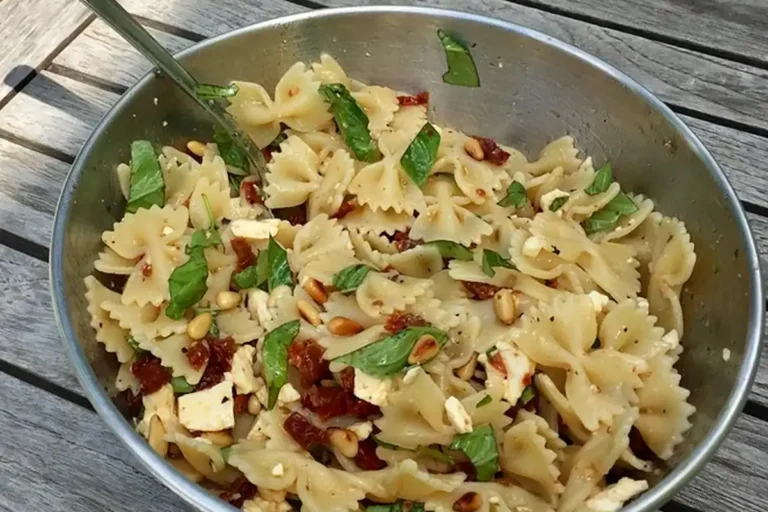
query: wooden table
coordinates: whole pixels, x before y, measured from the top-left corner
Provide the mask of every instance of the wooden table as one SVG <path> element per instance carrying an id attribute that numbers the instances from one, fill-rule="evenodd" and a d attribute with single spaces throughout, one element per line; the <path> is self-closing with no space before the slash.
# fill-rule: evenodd
<path id="1" fill-rule="evenodd" d="M 148 63 L 75 0 L 0 0 L 0 73 L 5 77 L 0 89 L 0 290 L 0 443 L 0 510 L 143 511 L 190 510 L 174 494 L 148 475 L 95 414 L 76 381 L 58 337 L 49 299 L 47 261 L 52 219 L 60 187 L 78 149 L 95 125 L 121 94 L 150 68 Z M 690 125 L 718 160 L 742 200 L 764 256 L 768 254 L 768 4 L 763 0 L 406 0 L 398 3 L 465 9 L 517 22 L 570 42 L 625 71 L 660 97 Z M 767 511 L 768 503 L 768 358 L 764 358 L 754 389 L 735 428 L 709 465 L 664 510 L 668 512 Z M 206 0 L 123 0 L 123 4 L 168 48 L 175 52 L 203 39 L 265 19 L 327 6 L 360 5 L 361 0 Z"/>

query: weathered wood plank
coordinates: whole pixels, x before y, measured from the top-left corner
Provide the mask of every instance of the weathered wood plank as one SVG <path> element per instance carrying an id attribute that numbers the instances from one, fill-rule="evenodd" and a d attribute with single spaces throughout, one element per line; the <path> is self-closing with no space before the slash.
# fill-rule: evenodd
<path id="1" fill-rule="evenodd" d="M 586 17 L 630 30 L 636 30 L 705 48 L 717 53 L 736 55 L 763 63 L 768 63 L 768 41 L 765 37 L 765 30 L 768 23 L 768 5 L 762 0 L 728 0 L 706 1 L 655 0 L 651 2 L 639 2 L 632 0 L 615 0 L 599 2 L 588 0 L 526 0 L 526 3 L 556 9 L 561 12 Z"/>
<path id="2" fill-rule="evenodd" d="M 4 78 L 0 86 L 0 106 L 13 92 L 15 87 L 21 83 L 32 73 L 47 65 L 51 56 L 68 43 L 71 37 L 76 34 L 82 25 L 90 20 L 89 10 L 80 2 L 71 0 L 6 0 L 0 3 L 0 34 L 4 34 L 0 42 L 0 77 Z"/>
<path id="3" fill-rule="evenodd" d="M 145 471 L 96 414 L 0 372 L 0 400 L 3 404 L 0 415 L 0 487 L 3 510 L 75 510 L 85 512 L 154 510 L 159 511 L 187 511 L 192 509 Z"/>

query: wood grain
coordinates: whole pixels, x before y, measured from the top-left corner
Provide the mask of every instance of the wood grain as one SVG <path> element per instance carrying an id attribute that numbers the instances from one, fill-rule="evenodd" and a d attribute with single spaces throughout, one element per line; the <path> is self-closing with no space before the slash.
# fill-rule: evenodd
<path id="1" fill-rule="evenodd" d="M 768 40 L 765 36 L 765 29 L 768 22 L 768 4 L 762 0 L 655 0 L 651 2 L 640 2 L 633 0 L 594 1 L 590 0 L 525 0 L 526 4 L 556 9 L 561 12 L 620 27 L 633 31 L 638 31 L 707 49 L 718 54 L 727 54 L 757 61 L 768 64 Z"/>
<path id="2" fill-rule="evenodd" d="M 71 510 L 81 512 L 133 512 L 143 510 L 163 512 L 191 511 L 188 506 L 145 471 L 96 414 L 0 372 L 0 400 L 4 406 L 0 409 L 0 481 L 1 509 L 19 511 L 44 510 Z"/>
<path id="3" fill-rule="evenodd" d="M 0 106 L 13 93 L 15 88 L 36 71 L 47 65 L 53 55 L 75 35 L 82 25 L 91 19 L 88 10 L 82 3 L 69 0 L 4 0 L 0 5 L 0 32 L 3 36 L 0 40 L 0 77 L 4 78 L 0 86 Z"/>

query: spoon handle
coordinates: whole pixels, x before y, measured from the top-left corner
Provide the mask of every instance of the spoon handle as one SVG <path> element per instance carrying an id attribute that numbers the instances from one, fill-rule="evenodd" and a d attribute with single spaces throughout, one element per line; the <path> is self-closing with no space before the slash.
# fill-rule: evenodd
<path id="1" fill-rule="evenodd" d="M 266 184 L 266 162 L 260 150 L 248 135 L 244 134 L 219 102 L 214 100 L 206 101 L 200 99 L 196 94 L 197 80 L 154 38 L 115 0 L 80 0 L 116 31 L 119 35 L 133 46 L 160 70 L 173 80 L 194 100 L 230 134 L 235 142 L 248 158 L 255 173 L 261 181 L 262 187 Z M 258 191 L 263 197 L 263 190 Z"/>

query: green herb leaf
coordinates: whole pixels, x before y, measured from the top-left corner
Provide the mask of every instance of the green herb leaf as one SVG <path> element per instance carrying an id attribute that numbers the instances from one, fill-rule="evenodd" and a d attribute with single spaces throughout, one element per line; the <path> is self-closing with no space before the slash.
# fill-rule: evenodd
<path id="1" fill-rule="evenodd" d="M 166 314 L 169 318 L 176 319 L 181 318 L 186 310 L 202 299 L 207 290 L 206 280 L 208 276 L 208 267 L 201 246 L 191 250 L 189 259 L 182 265 L 174 269 L 169 278 L 170 301 L 166 309 Z"/>
<path id="2" fill-rule="evenodd" d="M 454 259 L 462 261 L 471 261 L 473 258 L 473 253 L 466 247 L 453 241 L 443 240 L 437 240 L 426 243 L 429 245 L 433 245 L 437 247 L 442 257 L 446 259 Z"/>
<path id="3" fill-rule="evenodd" d="M 412 141 L 401 158 L 400 162 L 406 173 L 417 186 L 423 187 L 435 162 L 438 149 L 441 140 L 441 136 L 431 124 L 427 122 Z"/>
<path id="4" fill-rule="evenodd" d="M 213 215 L 209 200 L 205 194 L 203 194 L 202 198 L 206 208 L 209 219 L 209 227 L 206 229 L 199 229 L 194 232 L 186 249 L 187 255 L 196 248 L 205 248 L 223 244 L 215 225 L 215 219 Z"/>
<path id="5" fill-rule="evenodd" d="M 567 196 L 562 196 L 555 198 L 551 203 L 549 209 L 550 211 L 554 212 L 558 210 L 568 201 L 569 197 Z"/>
<path id="6" fill-rule="evenodd" d="M 365 507 L 365 512 L 424 512 L 424 504 L 420 502 L 416 502 L 399 500 L 398 502 L 387 504 L 376 504 Z"/>
<path id="7" fill-rule="evenodd" d="M 174 393 L 181 394 L 190 393 L 194 391 L 194 387 L 188 383 L 184 377 L 174 377 L 171 379 L 171 383 Z"/>
<path id="8" fill-rule="evenodd" d="M 621 215 L 619 212 L 603 209 L 591 214 L 591 217 L 585 220 L 583 224 L 585 231 L 588 234 L 605 231 L 612 229 L 615 227 Z"/>
<path id="9" fill-rule="evenodd" d="M 589 195 L 596 195 L 606 191 L 612 182 L 612 171 L 610 163 L 605 163 L 598 171 L 592 183 L 584 191 Z"/>
<path id="10" fill-rule="evenodd" d="M 140 348 L 139 344 L 138 343 L 133 336 L 129 335 L 126 337 L 126 341 L 128 344 L 134 351 L 137 355 L 143 352 L 144 352 L 144 350 Z"/>
<path id="11" fill-rule="evenodd" d="M 450 455 L 439 450 L 428 446 L 419 446 L 416 452 L 417 457 L 421 456 L 433 458 L 434 459 L 447 464 L 454 464 L 454 460 Z"/>
<path id="12" fill-rule="evenodd" d="M 262 358 L 264 367 L 265 377 L 269 390 L 268 408 L 272 409 L 276 403 L 279 392 L 283 385 L 287 382 L 288 362 L 288 349 L 300 330 L 300 320 L 294 320 L 283 324 L 268 333 L 265 337 L 262 352 Z"/>
<path id="13" fill-rule="evenodd" d="M 638 210 L 638 207 L 633 200 L 622 191 L 620 191 L 603 209 L 616 212 L 622 215 L 628 215 L 634 213 Z"/>
<path id="14" fill-rule="evenodd" d="M 524 389 L 521 395 L 519 400 L 522 404 L 526 404 L 530 402 L 536 395 L 535 388 L 533 385 L 529 384 Z"/>
<path id="15" fill-rule="evenodd" d="M 497 204 L 503 207 L 511 207 L 520 208 L 526 205 L 528 201 L 526 190 L 523 184 L 516 181 L 513 181 L 508 187 L 506 196 L 500 200 Z"/>
<path id="16" fill-rule="evenodd" d="M 231 195 L 239 196 L 242 182 L 245 176 L 241 176 L 237 175 L 229 174 L 229 180 Z"/>
<path id="17" fill-rule="evenodd" d="M 442 349 L 448 338 L 447 333 L 432 327 L 410 327 L 390 336 L 382 339 L 346 355 L 338 357 L 334 360 L 354 367 L 369 375 L 376 377 L 388 377 L 402 371 L 407 365 L 407 359 L 417 340 L 422 336 L 428 334 L 433 336 Z"/>
<path id="18" fill-rule="evenodd" d="M 215 338 L 219 338 L 220 334 L 220 330 L 216 321 L 215 316 L 214 317 L 214 318 L 209 329 L 208 333 Z"/>
<path id="19" fill-rule="evenodd" d="M 240 147 L 226 131 L 217 125 L 214 129 L 213 140 L 217 145 L 221 157 L 228 166 L 228 172 L 232 175 L 236 175 L 245 176 L 249 167 L 248 159 Z M 234 171 L 236 169 L 242 172 Z M 239 192 L 239 183 L 237 189 Z"/>
<path id="20" fill-rule="evenodd" d="M 134 213 L 140 208 L 149 208 L 154 205 L 165 206 L 165 185 L 161 167 L 150 141 L 138 140 L 131 144 L 130 184 L 129 197 L 126 207 L 127 212 Z"/>
<path id="21" fill-rule="evenodd" d="M 371 163 L 376 161 L 381 157 L 376 143 L 371 137 L 368 127 L 369 119 L 365 113 L 352 96 L 348 89 L 342 84 L 324 84 L 319 87 L 319 92 L 330 104 L 330 111 L 334 116 L 335 121 L 345 141 L 357 160 Z"/>
<path id="22" fill-rule="evenodd" d="M 370 436 L 377 445 L 387 449 L 396 450 L 400 449 L 400 447 L 396 445 L 382 441 L 378 437 L 374 436 Z"/>
<path id="23" fill-rule="evenodd" d="M 227 86 L 223 86 L 201 83 L 196 85 L 195 92 L 199 99 L 205 100 L 214 99 L 227 98 L 235 96 L 239 91 L 239 87 L 233 83 Z"/>
<path id="24" fill-rule="evenodd" d="M 256 263 L 246 268 L 234 275 L 233 280 L 239 289 L 258 288 L 266 288 L 269 270 L 268 251 L 262 250 L 258 254 Z"/>
<path id="25" fill-rule="evenodd" d="M 229 462 L 229 458 L 231 454 L 232 446 L 226 446 L 228 447 L 221 448 L 221 455 L 224 460 L 225 464 Z"/>
<path id="26" fill-rule="evenodd" d="M 485 395 L 481 400 L 476 403 L 476 408 L 479 408 L 485 406 L 489 404 L 493 401 L 490 395 Z"/>
<path id="27" fill-rule="evenodd" d="M 498 460 L 499 454 L 494 434 L 490 424 L 474 428 L 470 433 L 456 435 L 450 445 L 448 449 L 462 451 L 470 460 L 474 466 L 476 471 L 478 481 L 489 481 L 499 469 Z"/>
<path id="28" fill-rule="evenodd" d="M 290 267 L 288 263 L 286 250 L 270 235 L 267 251 L 268 265 L 268 291 L 270 292 L 282 285 L 286 285 L 293 289 L 293 280 Z M 257 261 L 257 267 L 259 262 Z"/>
<path id="29" fill-rule="evenodd" d="M 497 252 L 484 248 L 482 256 L 482 264 L 483 272 L 490 277 L 494 277 L 495 273 L 494 267 L 500 267 L 510 269 L 516 268 L 506 259 Z"/>
<path id="30" fill-rule="evenodd" d="M 442 44 L 445 51 L 448 70 L 442 77 L 443 82 L 452 85 L 471 87 L 480 87 L 480 81 L 476 66 L 468 48 L 464 44 L 454 37 L 446 33 L 442 30 L 438 30 L 437 34 Z"/>
<path id="31" fill-rule="evenodd" d="M 364 264 L 357 264 L 346 267 L 333 276 L 333 286 L 342 293 L 347 294 L 357 289 L 364 280 L 368 273 L 374 269 Z"/>

